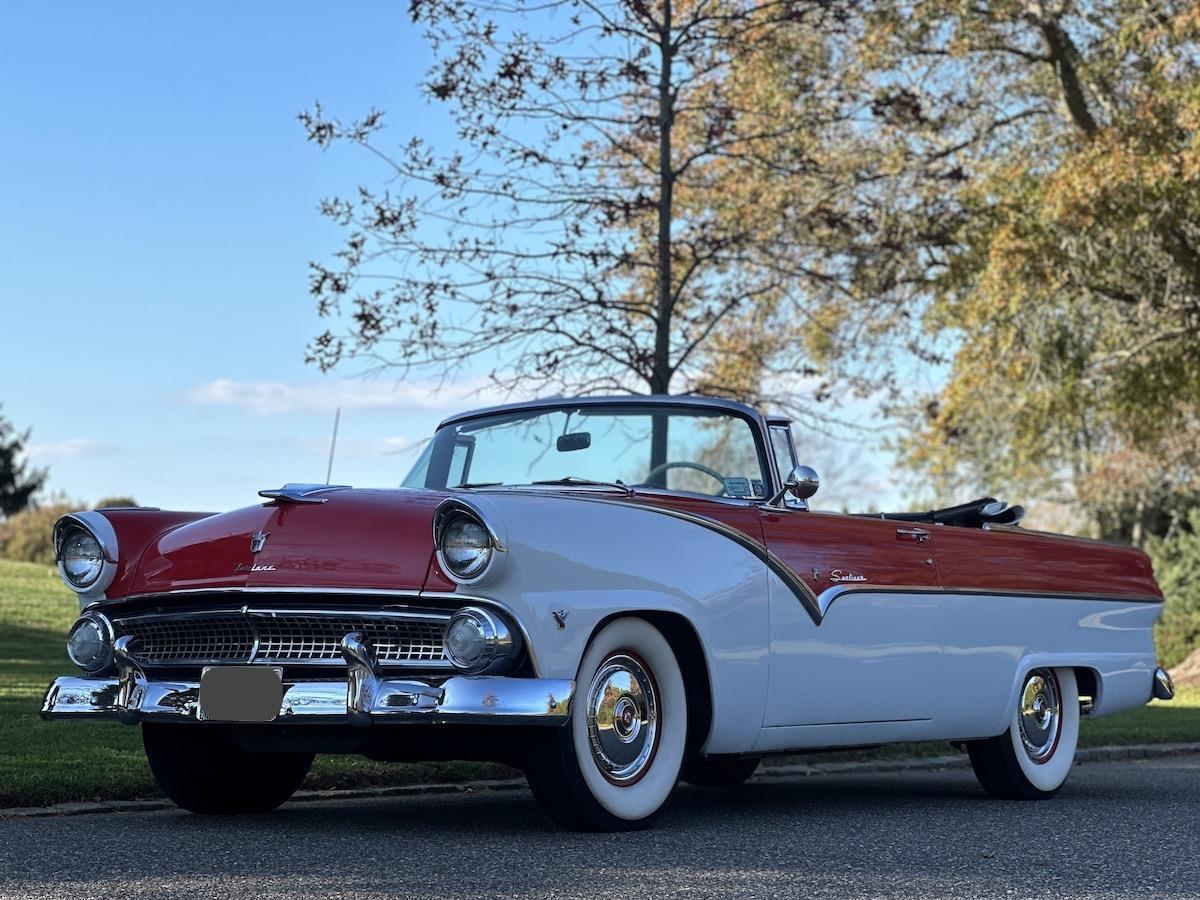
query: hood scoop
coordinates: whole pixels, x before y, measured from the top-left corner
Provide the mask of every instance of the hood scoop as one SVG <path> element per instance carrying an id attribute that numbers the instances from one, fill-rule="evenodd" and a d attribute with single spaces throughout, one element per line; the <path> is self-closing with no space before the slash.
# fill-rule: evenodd
<path id="1" fill-rule="evenodd" d="M 258 492 L 259 496 L 278 502 L 317 504 L 326 503 L 328 498 L 317 496 L 318 494 L 352 489 L 351 485 L 340 485 L 297 483 L 287 483 L 282 488 L 262 490 Z"/>

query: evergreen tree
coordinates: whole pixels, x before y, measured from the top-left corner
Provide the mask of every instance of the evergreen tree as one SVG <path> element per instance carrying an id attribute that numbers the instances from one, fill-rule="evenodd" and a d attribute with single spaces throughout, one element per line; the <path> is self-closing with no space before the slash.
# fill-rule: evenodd
<path id="1" fill-rule="evenodd" d="M 0 514 L 8 518 L 29 506 L 32 498 L 43 486 L 48 476 L 47 469 L 31 469 L 22 456 L 31 431 L 18 432 L 10 422 L 0 414 Z"/>

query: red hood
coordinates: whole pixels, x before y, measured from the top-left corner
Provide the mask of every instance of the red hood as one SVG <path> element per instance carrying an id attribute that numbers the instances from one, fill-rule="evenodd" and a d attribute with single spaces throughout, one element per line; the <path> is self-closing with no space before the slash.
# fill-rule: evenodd
<path id="1" fill-rule="evenodd" d="M 173 529 L 148 543 L 128 592 L 134 594 L 217 587 L 328 587 L 390 590 L 421 590 L 433 560 L 432 514 L 445 493 L 413 490 L 339 490 L 320 495 L 325 503 L 269 503 L 204 518 Z M 257 532 L 268 533 L 264 547 L 256 554 L 251 551 L 251 537 Z"/>

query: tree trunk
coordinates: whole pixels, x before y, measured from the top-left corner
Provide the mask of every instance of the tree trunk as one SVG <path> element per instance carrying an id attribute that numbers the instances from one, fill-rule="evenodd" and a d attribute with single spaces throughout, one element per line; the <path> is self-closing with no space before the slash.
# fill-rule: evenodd
<path id="1" fill-rule="evenodd" d="M 673 216 L 673 190 L 674 174 L 672 162 L 673 99 L 671 85 L 674 49 L 672 45 L 672 0 L 664 0 L 662 27 L 659 32 L 660 66 L 658 109 L 659 153 L 659 175 L 655 340 L 649 385 L 652 393 L 669 394 L 671 377 L 670 338 L 672 314 L 672 267 L 671 228 Z M 652 469 L 666 462 L 667 438 L 667 417 L 653 416 L 650 465 Z"/>

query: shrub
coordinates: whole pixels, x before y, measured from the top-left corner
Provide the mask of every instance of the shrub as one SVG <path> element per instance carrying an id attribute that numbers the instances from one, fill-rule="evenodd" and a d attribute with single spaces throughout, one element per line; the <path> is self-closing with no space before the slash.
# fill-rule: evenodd
<path id="1" fill-rule="evenodd" d="M 135 507 L 139 505 L 136 500 L 129 496 L 120 495 L 118 496 L 104 498 L 97 502 L 94 508 L 99 509 L 118 507 Z"/>
<path id="2" fill-rule="evenodd" d="M 53 524 L 63 515 L 81 508 L 76 504 L 53 504 L 24 510 L 11 517 L 6 524 L 9 536 L 3 547 L 3 555 L 9 559 L 53 565 L 55 561 L 52 534 Z"/>
<path id="3" fill-rule="evenodd" d="M 1200 510 L 1193 510 L 1189 516 L 1186 528 L 1169 538 L 1152 541 L 1147 548 L 1154 562 L 1155 573 L 1166 597 L 1164 612 L 1155 632 L 1161 663 L 1169 668 L 1178 664 L 1200 645 Z"/>

